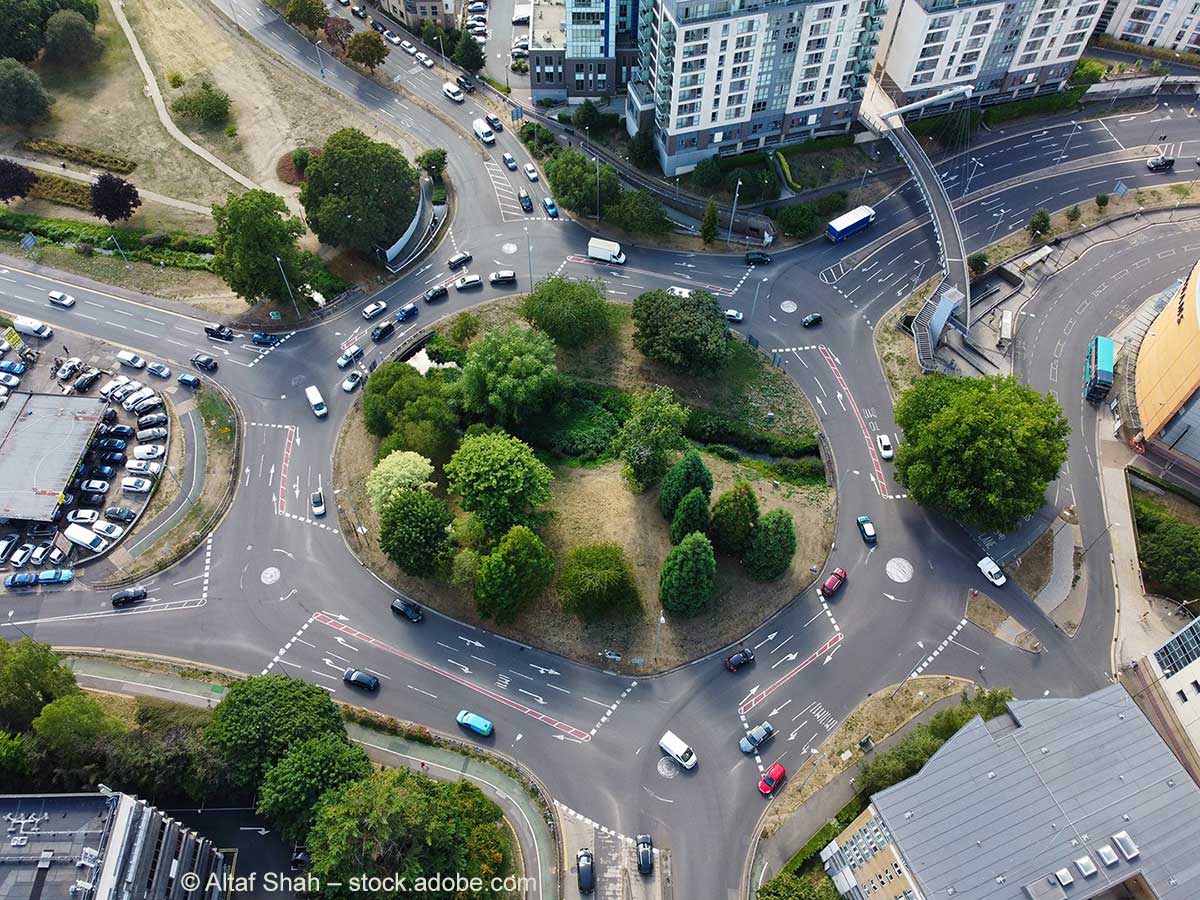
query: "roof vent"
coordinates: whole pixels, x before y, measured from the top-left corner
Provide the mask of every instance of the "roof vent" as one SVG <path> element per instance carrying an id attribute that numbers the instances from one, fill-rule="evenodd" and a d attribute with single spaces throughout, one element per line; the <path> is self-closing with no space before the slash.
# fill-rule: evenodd
<path id="1" fill-rule="evenodd" d="M 1091 858 L 1085 855 L 1074 860 L 1074 864 L 1082 876 L 1089 877 L 1095 874 L 1098 870 Z"/>
<path id="2" fill-rule="evenodd" d="M 1064 887 L 1071 885 L 1074 880 L 1068 868 L 1064 867 L 1055 872 L 1055 877 L 1059 883 Z"/>
<path id="3" fill-rule="evenodd" d="M 1116 854 L 1109 845 L 1103 844 L 1097 848 L 1096 852 L 1106 867 L 1110 867 L 1118 863 L 1118 858 Z"/>
<path id="4" fill-rule="evenodd" d="M 1173 778 L 1167 780 L 1167 785 L 1172 788 L 1175 787 L 1175 781 Z"/>
<path id="5" fill-rule="evenodd" d="M 1111 837 L 1113 841 L 1124 856 L 1128 862 L 1137 858 L 1140 852 L 1139 849 L 1130 836 L 1127 831 L 1121 831 Z"/>
<path id="6" fill-rule="evenodd" d="M 911 810 L 905 812 L 904 817 L 906 820 L 912 818 L 914 814 Z"/>
<path id="7" fill-rule="evenodd" d="M 1040 752 L 1044 755 L 1044 754 L 1048 754 L 1049 750 L 1047 747 L 1044 746 L 1040 748 Z"/>
<path id="8" fill-rule="evenodd" d="M 1126 822 L 1130 822 L 1130 818 L 1128 814 L 1122 814 L 1122 821 Z"/>

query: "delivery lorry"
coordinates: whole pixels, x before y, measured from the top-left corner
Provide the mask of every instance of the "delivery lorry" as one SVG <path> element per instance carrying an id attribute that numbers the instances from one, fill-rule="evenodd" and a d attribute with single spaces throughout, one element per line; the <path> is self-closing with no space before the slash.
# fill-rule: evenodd
<path id="1" fill-rule="evenodd" d="M 621 265 L 625 264 L 626 258 L 618 242 L 594 237 L 589 240 L 588 249 L 588 254 L 590 258 L 610 263 Z"/>

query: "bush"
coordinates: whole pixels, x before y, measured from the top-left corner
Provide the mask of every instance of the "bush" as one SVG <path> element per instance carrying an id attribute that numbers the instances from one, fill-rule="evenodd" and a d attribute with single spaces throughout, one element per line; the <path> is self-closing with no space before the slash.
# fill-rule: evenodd
<path id="1" fill-rule="evenodd" d="M 834 191 L 814 199 L 811 203 L 816 214 L 823 218 L 832 218 L 845 211 L 848 205 L 848 194 L 844 191 Z"/>
<path id="2" fill-rule="evenodd" d="M 526 431 L 532 443 L 549 450 L 559 457 L 588 461 L 594 461 L 611 456 L 614 442 L 620 430 L 620 424 L 612 413 L 593 402 L 578 398 L 570 398 L 557 405 L 551 414 L 540 418 Z"/>
<path id="3" fill-rule="evenodd" d="M 707 444 L 712 443 L 728 445 L 747 453 L 796 458 L 817 454 L 817 443 L 815 438 L 808 436 L 802 437 L 784 436 L 754 429 L 705 409 L 691 408 L 683 433 L 690 439 Z"/>
<path id="4" fill-rule="evenodd" d="M 713 478 L 696 449 L 689 449 L 684 455 L 665 475 L 660 489 L 659 502 L 660 512 L 668 521 L 672 520 L 679 505 L 685 496 L 695 489 L 702 490 L 706 504 L 713 487 Z"/>
<path id="5" fill-rule="evenodd" d="M 749 575 L 757 580 L 772 580 L 779 577 L 788 570 L 796 549 L 796 538 L 793 520 L 789 512 L 781 508 L 769 512 L 759 520 L 754 529 L 750 544 L 742 560 L 743 565 Z"/>
<path id="6" fill-rule="evenodd" d="M 75 252 L 81 256 L 90 257 L 94 255 L 94 247 L 91 243 L 85 242 L 81 242 L 75 245 Z"/>
<path id="7" fill-rule="evenodd" d="M 1140 562 L 1147 581 L 1172 598 L 1185 602 L 1193 600 L 1200 592 L 1200 528 L 1173 517 L 1167 509 L 1141 494 L 1133 493 L 1134 513 L 1137 530 L 1138 552 Z"/>
<path id="8" fill-rule="evenodd" d="M 231 138 L 236 136 L 238 132 L 237 126 L 231 123 L 226 126 L 224 130 L 224 135 Z"/>
<path id="9" fill-rule="evenodd" d="M 207 81 L 202 81 L 198 88 L 175 99 L 171 106 L 172 111 L 183 117 L 191 119 L 203 125 L 214 127 L 224 125 L 228 120 L 231 110 L 231 101 L 229 95 L 214 87 Z"/>
<path id="10" fill-rule="evenodd" d="M 983 113 L 983 122 L 992 127 L 1024 116 L 1050 114 L 1076 108 L 1087 87 L 1079 86 L 1064 91 L 1051 93 L 988 107 Z"/>
<path id="11" fill-rule="evenodd" d="M 677 507 L 671 521 L 670 534 L 672 544 L 678 544 L 690 534 L 697 532 L 703 534 L 709 530 L 710 518 L 708 506 L 708 498 L 701 488 L 697 487 L 684 496 Z"/>
<path id="12" fill-rule="evenodd" d="M 723 444 L 712 444 L 705 447 L 706 452 L 725 460 L 735 462 L 742 460 L 743 456 L 737 449 Z"/>
<path id="13" fill-rule="evenodd" d="M 1071 86 L 1089 86 L 1102 81 L 1108 70 L 1108 64 L 1102 60 L 1089 57 L 1081 57 L 1076 64 L 1070 79 Z"/>
<path id="14" fill-rule="evenodd" d="M 782 459 L 770 464 L 770 468 L 778 475 L 780 479 L 789 483 L 800 485 L 812 484 L 825 481 L 825 467 L 819 456 L 807 456 L 800 459 Z"/>
<path id="15" fill-rule="evenodd" d="M 819 230 L 822 226 L 822 221 L 815 211 L 811 203 L 803 202 L 789 204 L 777 212 L 775 218 L 776 224 L 786 236 L 798 238 L 807 238 Z"/>
<path id="16" fill-rule="evenodd" d="M 167 80 L 170 87 L 174 89 L 177 89 L 183 86 L 185 82 L 185 78 L 182 73 L 177 70 L 173 70 L 167 73 Z"/>
<path id="17" fill-rule="evenodd" d="M 565 125 L 573 126 L 574 120 L 572 114 L 565 112 L 559 112 L 556 117 L 559 122 Z"/>
<path id="18" fill-rule="evenodd" d="M 554 152 L 557 148 L 554 134 L 539 123 L 526 121 L 521 126 L 518 132 L 519 139 L 528 146 L 531 154 L 537 159 L 541 159 Z"/>
<path id="19" fill-rule="evenodd" d="M 128 174 L 136 168 L 136 162 L 82 145 L 69 144 L 46 138 L 22 140 L 17 146 L 21 149 L 49 155 L 122 174 Z"/>
<path id="20" fill-rule="evenodd" d="M 91 212 L 92 208 L 92 200 L 91 187 L 86 183 L 47 173 L 41 173 L 38 180 L 30 190 L 28 196 Z"/>
<path id="21" fill-rule="evenodd" d="M 469 312 L 463 312 L 458 315 L 450 326 L 450 340 L 459 347 L 465 348 L 478 332 L 480 325 L 478 317 Z"/>
<path id="22" fill-rule="evenodd" d="M 673 613 L 690 617 L 704 610 L 711 601 L 715 582 L 716 562 L 709 539 L 701 533 L 693 533 L 688 535 L 669 553 L 664 562 L 659 582 L 659 599 L 664 609 Z"/>
<path id="23" fill-rule="evenodd" d="M 491 618 L 501 624 L 514 622 L 525 606 L 548 588 L 554 576 L 554 558 L 539 537 L 523 525 L 515 525 L 506 533 L 492 553 L 480 562 L 475 594 L 477 609 L 482 618 Z"/>
<path id="24" fill-rule="evenodd" d="M 598 543 L 575 547 L 568 554 L 558 584 L 558 590 L 563 602 L 564 610 L 587 622 L 592 622 L 615 614 L 627 620 L 640 604 L 637 586 L 633 571 L 621 546 L 614 543 Z"/>
<path id="25" fill-rule="evenodd" d="M 445 500 L 435 497 L 423 490 L 405 490 L 392 495 L 380 513 L 379 522 L 380 532 L 379 541 L 381 549 L 407 574 L 423 577 L 430 577 L 445 563 L 452 548 L 450 544 L 450 528 L 454 518 Z"/>
<path id="26" fill-rule="evenodd" d="M 759 516 L 759 507 L 756 495 L 751 485 L 744 481 L 739 481 L 728 491 L 719 496 L 713 507 L 709 532 L 713 542 L 719 550 L 733 554 L 741 554 L 749 547 Z"/>
<path id="27" fill-rule="evenodd" d="M 971 254 L 968 258 L 968 265 L 972 276 L 977 277 L 986 272 L 989 266 L 989 261 L 987 253 L 981 251 Z"/>
<path id="28" fill-rule="evenodd" d="M 453 363 L 462 366 L 466 360 L 466 351 L 457 347 L 439 333 L 434 333 L 426 343 L 424 348 L 431 361 L 441 364 Z"/>
<path id="29" fill-rule="evenodd" d="M 691 173 L 691 180 L 696 186 L 706 189 L 715 189 L 720 185 L 723 177 L 723 172 L 717 157 L 713 156 L 700 162 Z"/>

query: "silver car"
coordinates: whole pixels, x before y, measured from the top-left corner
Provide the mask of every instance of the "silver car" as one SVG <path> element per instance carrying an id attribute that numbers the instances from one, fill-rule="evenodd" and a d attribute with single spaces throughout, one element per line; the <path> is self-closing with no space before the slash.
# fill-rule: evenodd
<path id="1" fill-rule="evenodd" d="M 750 730 L 739 742 L 739 747 L 743 753 L 754 753 L 775 735 L 776 729 L 769 721 L 765 721 Z"/>

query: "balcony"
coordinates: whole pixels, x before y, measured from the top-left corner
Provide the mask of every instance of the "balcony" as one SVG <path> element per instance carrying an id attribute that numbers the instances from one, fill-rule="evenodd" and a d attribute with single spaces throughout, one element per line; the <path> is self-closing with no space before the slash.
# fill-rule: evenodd
<path id="1" fill-rule="evenodd" d="M 867 14 L 874 17 L 882 17 L 886 15 L 887 9 L 887 3 L 882 0 L 874 0 L 868 5 Z"/>
<path id="2" fill-rule="evenodd" d="M 881 30 L 883 26 L 883 17 L 880 15 L 873 15 L 867 14 L 862 21 L 861 28 L 867 32 L 877 32 Z"/>

